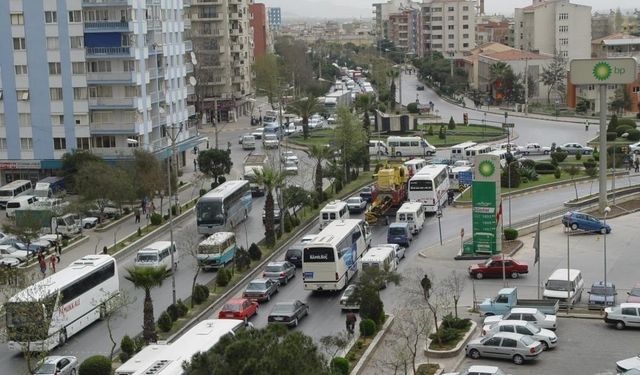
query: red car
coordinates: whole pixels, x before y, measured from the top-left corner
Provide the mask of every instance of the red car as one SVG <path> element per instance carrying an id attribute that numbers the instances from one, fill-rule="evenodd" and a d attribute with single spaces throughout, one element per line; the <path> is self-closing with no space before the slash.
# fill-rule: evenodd
<path id="1" fill-rule="evenodd" d="M 258 302 L 253 302 L 245 298 L 235 298 L 229 300 L 223 307 L 220 311 L 218 315 L 218 319 L 237 319 L 246 320 L 257 313 L 258 306 Z"/>
<path id="2" fill-rule="evenodd" d="M 528 274 L 528 266 L 527 264 L 508 257 L 503 258 L 502 256 L 495 256 L 482 263 L 476 264 L 469 266 L 469 275 L 478 279 L 481 279 L 485 277 L 502 277 L 503 273 L 503 266 L 504 268 L 505 276 L 515 279 L 519 277 L 522 274 Z"/>

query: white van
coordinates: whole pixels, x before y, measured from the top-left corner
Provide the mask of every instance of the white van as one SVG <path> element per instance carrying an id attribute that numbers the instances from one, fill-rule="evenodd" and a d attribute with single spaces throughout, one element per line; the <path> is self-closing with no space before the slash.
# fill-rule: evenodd
<path id="1" fill-rule="evenodd" d="M 584 281 L 580 270 L 574 269 L 556 269 L 551 275 L 546 282 L 543 294 L 543 299 L 551 299 L 559 301 L 560 306 L 572 305 L 581 300 L 581 296 L 584 286 Z"/>
<path id="2" fill-rule="evenodd" d="M 256 140 L 254 136 L 252 135 L 244 135 L 242 139 L 242 146 L 243 150 L 255 150 L 256 146 Z"/>
<path id="3" fill-rule="evenodd" d="M 374 156 L 379 155 L 379 156 L 386 155 L 389 153 L 387 145 L 383 141 L 375 140 L 370 140 L 369 143 L 369 154 L 370 156 Z"/>
<path id="4" fill-rule="evenodd" d="M 477 145 L 477 143 L 468 141 L 470 142 L 464 142 L 453 146 L 451 149 L 450 159 L 453 161 L 461 160 L 465 159 L 465 153 L 467 149 L 473 147 Z"/>
<path id="5" fill-rule="evenodd" d="M 349 219 L 350 217 L 348 207 L 346 202 L 338 200 L 335 200 L 328 203 L 320 212 L 320 230 L 334 220 Z"/>
<path id="6" fill-rule="evenodd" d="M 416 159 L 412 159 L 404 162 L 403 164 L 407 169 L 409 173 L 409 176 L 413 176 L 415 174 L 428 164 L 427 163 L 425 159 L 417 158 Z"/>
<path id="7" fill-rule="evenodd" d="M 8 201 L 6 208 L 6 217 L 15 217 L 15 211 L 18 209 L 23 209 L 28 207 L 34 204 L 37 200 L 36 196 L 30 195 L 26 195 L 22 196 L 18 196 Z"/>
<path id="8" fill-rule="evenodd" d="M 465 150 L 465 154 L 464 159 L 474 162 L 475 161 L 475 157 L 484 154 L 486 154 L 492 151 L 491 147 L 492 146 L 479 144 L 468 148 Z"/>
<path id="9" fill-rule="evenodd" d="M 397 269 L 398 261 L 395 250 L 391 247 L 387 246 L 373 246 L 358 260 L 358 271 L 365 271 L 371 268 L 375 268 L 381 271 L 387 271 L 392 272 Z M 380 286 L 382 288 L 386 287 L 386 282 Z"/>
<path id="10" fill-rule="evenodd" d="M 507 158 L 508 152 L 505 148 L 500 150 L 495 150 L 488 153 L 486 154 L 490 155 L 494 155 L 498 157 L 499 159 L 500 164 L 502 168 L 505 168 L 507 164 Z"/>
<path id="11" fill-rule="evenodd" d="M 136 257 L 134 265 L 136 267 L 164 267 L 167 271 L 176 270 L 179 256 L 176 250 L 175 241 L 173 244 L 169 241 L 157 241 L 138 251 Z M 171 259 L 171 252 L 174 252 L 174 261 L 175 263 L 172 268 Z"/>
<path id="12" fill-rule="evenodd" d="M 424 207 L 422 202 L 405 202 L 398 210 L 396 214 L 396 222 L 407 222 L 413 234 L 419 233 L 422 229 L 424 224 L 425 214 Z"/>

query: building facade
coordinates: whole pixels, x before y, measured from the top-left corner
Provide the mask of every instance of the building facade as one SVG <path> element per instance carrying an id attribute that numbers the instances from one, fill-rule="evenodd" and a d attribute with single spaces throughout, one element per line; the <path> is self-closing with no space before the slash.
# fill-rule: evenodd
<path id="1" fill-rule="evenodd" d="M 422 55 L 422 44 L 421 31 L 422 29 L 420 11 L 419 9 L 404 8 L 397 13 L 393 13 L 389 15 L 387 30 L 387 39 L 391 41 L 396 48 L 409 54 L 418 55 Z"/>
<path id="2" fill-rule="evenodd" d="M 271 31 L 275 32 L 279 31 L 282 25 L 281 8 L 279 7 L 271 7 L 267 8 L 267 14 L 268 24 Z"/>
<path id="3" fill-rule="evenodd" d="M 476 12 L 475 8 L 476 2 L 468 0 L 433 0 L 431 1 L 426 1 L 421 4 L 423 32 L 422 31 L 423 49 L 423 53 L 428 54 L 432 52 L 439 52 L 448 57 L 459 57 L 465 52 L 475 48 L 476 44 Z"/>
<path id="4" fill-rule="evenodd" d="M 253 40 L 253 53 L 255 60 L 267 53 L 268 37 L 268 32 L 266 10 L 265 4 L 260 3 L 254 3 L 249 5 L 250 17 L 250 25 L 252 30 Z"/>
<path id="5" fill-rule="evenodd" d="M 0 58 L 0 180 L 4 183 L 20 178 L 37 179 L 61 167 L 60 158 L 64 153 L 77 149 L 87 150 L 108 160 L 131 158 L 135 150 L 141 148 L 153 152 L 166 159 L 171 151 L 167 128 L 177 129 L 177 150 L 183 152 L 198 142 L 197 132 L 188 118 L 196 111 L 187 105 L 187 96 L 193 88 L 187 84 L 188 65 L 183 57 L 192 47 L 183 37 L 185 26 L 181 4 L 176 2 L 132 0 L 127 1 L 73 0 L 48 1 L 42 0 L 10 0 L 0 2 L 0 47 L 5 51 Z"/>
<path id="6" fill-rule="evenodd" d="M 487 20 L 476 25 L 476 42 L 478 46 L 483 44 L 492 42 L 499 43 L 506 45 L 509 45 L 509 31 L 512 23 L 505 19 L 500 20 Z"/>

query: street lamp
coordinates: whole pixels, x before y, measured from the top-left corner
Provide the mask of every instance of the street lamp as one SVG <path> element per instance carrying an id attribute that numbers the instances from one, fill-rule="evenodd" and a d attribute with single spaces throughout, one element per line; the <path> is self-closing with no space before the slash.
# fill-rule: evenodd
<path id="1" fill-rule="evenodd" d="M 171 152 L 167 162 L 168 187 L 169 215 L 170 243 L 172 247 L 174 246 L 173 225 L 173 207 L 171 207 L 172 188 L 171 183 L 171 166 L 173 159 L 175 156 L 176 141 L 178 136 L 182 130 L 182 126 L 181 123 L 178 127 L 178 133 L 175 132 L 176 126 L 172 125 L 167 127 L 171 129 L 171 134 L 166 135 L 171 139 Z M 175 271 L 175 267 L 176 263 L 174 257 L 175 251 L 171 250 L 170 253 L 172 269 L 171 275 L 172 283 L 172 300 L 174 305 L 176 302 L 176 294 Z M 176 202 L 176 211 L 178 208 L 177 204 L 178 200 L 177 193 L 175 198 Z M 178 166 L 176 162 L 175 170 L 177 176 L 177 170 Z M 164 127 L 166 133 L 167 126 Z"/>
<path id="2" fill-rule="evenodd" d="M 608 301 L 607 286 L 607 248 L 606 239 L 608 231 L 607 232 L 606 225 L 606 221 L 608 213 L 611 211 L 611 208 L 607 206 L 604 210 L 604 221 L 603 219 L 605 230 L 604 228 L 603 238 L 603 242 L 604 264 L 604 279 L 605 301 L 604 306 L 606 307 Z"/>
<path id="3" fill-rule="evenodd" d="M 511 166 L 510 168 L 511 162 L 511 157 L 509 157 L 509 159 L 507 162 L 508 184 L 509 192 L 508 197 L 509 205 L 509 209 L 508 213 L 509 217 L 509 226 L 510 228 L 512 224 L 511 217 Z M 507 148 L 509 156 L 512 156 L 511 155 L 510 136 L 510 129 L 507 123 L 508 117 L 508 112 L 504 111 L 505 125 L 506 129 L 507 127 L 508 137 Z"/>

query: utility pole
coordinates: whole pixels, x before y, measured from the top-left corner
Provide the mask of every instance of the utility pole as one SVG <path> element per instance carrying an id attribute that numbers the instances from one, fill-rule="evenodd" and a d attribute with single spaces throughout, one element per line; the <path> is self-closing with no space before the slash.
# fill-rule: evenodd
<path id="1" fill-rule="evenodd" d="M 214 112 L 212 118 L 212 122 L 214 127 L 215 139 L 215 149 L 219 149 L 218 138 L 218 123 L 217 119 L 218 111 L 217 102 L 217 98 L 214 98 Z"/>
<path id="2" fill-rule="evenodd" d="M 176 141 L 178 136 L 182 130 L 182 125 L 180 125 L 177 134 L 175 131 L 175 125 L 170 125 L 171 133 L 166 135 L 171 139 L 171 153 L 167 163 L 168 179 L 168 198 L 170 207 L 169 208 L 169 218 L 170 238 L 171 248 L 170 252 L 172 268 L 171 278 L 172 280 L 172 300 L 174 305 L 176 302 L 176 294 L 175 271 L 176 263 L 174 257 L 175 252 L 173 248 L 174 244 L 173 227 L 173 210 L 171 204 L 172 191 L 171 180 L 171 165 L 175 155 Z M 177 176 L 178 165 L 176 161 L 175 170 Z M 176 211 L 178 208 L 176 203 L 176 205 Z M 217 147 L 217 141 L 216 143 L 216 149 Z"/>
<path id="3" fill-rule="evenodd" d="M 524 112 L 526 116 L 528 113 L 528 94 L 529 96 L 528 89 L 528 57 L 525 57 L 525 95 L 524 102 L 525 100 L 524 108 Z"/>

